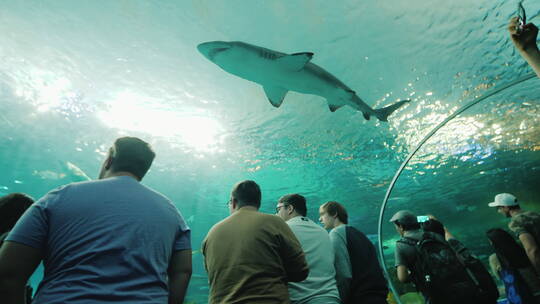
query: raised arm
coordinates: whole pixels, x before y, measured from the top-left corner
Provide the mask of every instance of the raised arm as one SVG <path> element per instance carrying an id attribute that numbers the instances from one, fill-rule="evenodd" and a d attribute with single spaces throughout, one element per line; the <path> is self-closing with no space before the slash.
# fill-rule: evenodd
<path id="1" fill-rule="evenodd" d="M 537 45 L 536 40 L 538 32 L 538 28 L 533 24 L 531 23 L 524 25 L 521 31 L 518 30 L 519 24 L 518 18 L 516 16 L 509 21 L 508 29 L 513 43 L 520 54 L 529 64 L 540 78 L 540 52 Z"/>
<path id="2" fill-rule="evenodd" d="M 528 257 L 535 269 L 536 269 L 537 273 L 540 273 L 540 249 L 533 236 L 529 233 L 522 233 L 518 236 L 525 250 Z"/>
<path id="3" fill-rule="evenodd" d="M 186 293 L 187 289 L 192 273 L 192 253 L 191 249 L 187 249 L 174 252 L 171 259 L 168 270 L 169 292 L 169 304 L 179 304 L 183 303 Z"/>
<path id="4" fill-rule="evenodd" d="M 38 249 L 10 241 L 5 241 L 0 248 L 0 303 L 7 304 L 26 304 L 25 294 L 27 281 L 35 270 L 42 258 L 42 252 Z"/>

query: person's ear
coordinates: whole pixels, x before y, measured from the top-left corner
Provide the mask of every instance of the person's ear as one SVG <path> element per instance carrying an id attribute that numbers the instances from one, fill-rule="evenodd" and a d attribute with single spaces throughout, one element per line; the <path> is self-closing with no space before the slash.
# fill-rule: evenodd
<path id="1" fill-rule="evenodd" d="M 113 161 L 113 157 L 109 154 L 106 160 L 105 159 L 105 164 L 104 168 L 107 170 L 109 170 L 111 168 Z"/>
<path id="2" fill-rule="evenodd" d="M 291 205 L 287 205 L 287 210 L 289 215 L 293 213 L 294 211 L 294 207 Z M 292 208 L 289 208 L 290 207 Z"/>

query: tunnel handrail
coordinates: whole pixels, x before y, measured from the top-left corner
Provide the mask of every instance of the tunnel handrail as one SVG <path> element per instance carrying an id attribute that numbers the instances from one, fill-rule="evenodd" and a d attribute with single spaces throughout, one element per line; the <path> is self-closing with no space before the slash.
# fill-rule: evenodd
<path id="1" fill-rule="evenodd" d="M 395 299 L 398 304 L 402 304 L 398 294 L 397 293 L 387 270 L 387 266 L 384 257 L 382 241 L 382 229 L 384 214 L 388 200 L 397 181 L 404 169 L 412 158 L 417 152 L 434 134 L 451 120 L 468 109 L 482 101 L 508 88 L 525 81 L 536 77 L 536 73 L 530 73 L 513 81 L 496 87 L 484 94 L 474 99 L 450 115 L 425 136 L 403 162 L 394 176 L 388 188 L 380 210 L 378 228 L 378 236 L 379 258 L 380 258 L 383 270 Z"/>

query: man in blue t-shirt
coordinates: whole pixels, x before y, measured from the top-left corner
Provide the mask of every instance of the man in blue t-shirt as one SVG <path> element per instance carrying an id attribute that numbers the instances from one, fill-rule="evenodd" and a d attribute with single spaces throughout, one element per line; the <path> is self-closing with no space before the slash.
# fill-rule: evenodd
<path id="1" fill-rule="evenodd" d="M 101 168 L 99 180 L 70 184 L 51 191 L 28 209 L 7 237 L 0 250 L 0 296 L 4 304 L 22 303 L 25 283 L 42 259 L 45 270 L 43 279 L 39 286 L 33 303 L 160 303 L 179 304 L 183 301 L 191 274 L 191 255 L 190 230 L 180 213 L 168 198 L 139 183 L 150 167 L 155 155 L 147 143 L 137 138 L 124 137 L 116 140 Z"/>

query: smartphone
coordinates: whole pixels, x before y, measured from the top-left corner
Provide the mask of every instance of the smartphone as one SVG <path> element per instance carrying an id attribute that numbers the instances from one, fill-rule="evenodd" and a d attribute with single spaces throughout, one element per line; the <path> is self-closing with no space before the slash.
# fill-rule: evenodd
<path id="1" fill-rule="evenodd" d="M 520 34 L 523 30 L 523 29 L 526 24 L 526 15 L 525 10 L 522 4 L 523 0 L 518 3 L 517 13 L 518 17 L 517 35 L 518 34 Z"/>
<path id="2" fill-rule="evenodd" d="M 420 224 L 421 223 L 425 222 L 429 220 L 429 217 L 425 215 L 420 215 L 422 216 L 417 216 L 417 220 Z"/>

